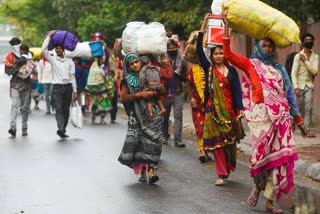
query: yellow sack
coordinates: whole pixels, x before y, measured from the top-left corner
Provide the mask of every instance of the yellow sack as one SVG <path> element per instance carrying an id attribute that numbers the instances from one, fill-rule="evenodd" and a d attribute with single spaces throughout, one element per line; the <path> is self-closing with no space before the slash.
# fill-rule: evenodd
<path id="1" fill-rule="evenodd" d="M 29 49 L 29 50 L 33 53 L 32 60 L 40 60 L 42 56 L 42 49 L 37 47 L 33 47 Z"/>
<path id="2" fill-rule="evenodd" d="M 300 30 L 296 23 L 290 18 L 281 12 L 275 9 L 260 1 L 256 0 L 230 0 L 222 4 L 223 11 L 227 11 L 227 19 L 232 29 L 240 33 L 243 33 L 253 38 L 260 40 L 266 38 L 271 38 L 275 43 L 277 47 L 284 47 L 288 46 L 292 43 L 301 43 L 299 37 Z"/>

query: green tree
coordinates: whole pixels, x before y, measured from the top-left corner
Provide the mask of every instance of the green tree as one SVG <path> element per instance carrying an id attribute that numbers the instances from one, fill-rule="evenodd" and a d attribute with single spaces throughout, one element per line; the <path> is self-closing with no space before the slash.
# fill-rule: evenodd
<path id="1" fill-rule="evenodd" d="M 6 21 L 17 25 L 17 34 L 23 38 L 24 42 L 30 45 L 40 45 L 47 31 L 55 29 L 60 29 L 67 30 L 78 36 L 80 40 L 89 40 L 93 32 L 102 32 L 108 45 L 112 44 L 115 38 L 119 38 L 127 23 L 131 21 L 143 21 L 147 22 L 156 21 L 166 25 L 171 25 L 175 27 L 175 31 L 182 39 L 186 39 L 191 31 L 199 29 L 202 20 L 205 14 L 210 12 L 211 1 L 203 0 L 160 0 L 156 1 L 134 0 L 67 0 L 4 0 L 0 5 L 0 11 L 6 19 Z M 295 20 L 299 25 L 320 20 L 320 0 L 262 0 L 267 4 L 283 12 Z"/>

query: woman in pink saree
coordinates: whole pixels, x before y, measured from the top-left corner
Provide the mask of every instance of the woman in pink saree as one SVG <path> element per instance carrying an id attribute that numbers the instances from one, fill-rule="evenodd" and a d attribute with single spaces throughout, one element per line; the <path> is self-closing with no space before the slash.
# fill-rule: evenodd
<path id="1" fill-rule="evenodd" d="M 250 174 L 254 181 L 254 186 L 252 191 L 247 200 L 247 204 L 252 207 L 256 206 L 261 191 L 264 191 L 264 195 L 267 199 L 265 207 L 265 211 L 271 213 L 283 213 L 282 209 L 275 207 L 274 202 L 278 200 L 282 193 L 287 194 L 291 191 L 294 186 L 293 172 L 294 170 L 294 161 L 298 159 L 297 153 L 294 147 L 294 142 L 290 120 L 290 114 L 302 132 L 306 136 L 308 132 L 304 126 L 303 121 L 294 98 L 291 83 L 284 66 L 273 61 L 275 54 L 275 47 L 274 42 L 270 39 L 265 39 L 257 42 L 255 46 L 254 51 L 250 59 L 239 56 L 231 52 L 228 27 L 228 23 L 224 16 L 225 26 L 225 37 L 223 43 L 225 58 L 233 65 L 244 71 L 242 87 L 244 112 L 251 132 L 253 152 L 250 158 Z"/>

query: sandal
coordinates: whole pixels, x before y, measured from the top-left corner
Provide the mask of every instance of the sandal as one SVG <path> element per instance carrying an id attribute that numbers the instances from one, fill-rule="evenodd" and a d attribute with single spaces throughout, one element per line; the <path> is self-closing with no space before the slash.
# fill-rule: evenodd
<path id="1" fill-rule="evenodd" d="M 139 177 L 139 182 L 144 183 L 148 182 L 147 181 L 147 179 L 146 175 L 141 175 L 140 179 Z"/>
<path id="2" fill-rule="evenodd" d="M 213 160 L 211 156 L 206 152 L 205 153 L 207 161 L 209 161 Z"/>
<path id="3" fill-rule="evenodd" d="M 149 177 L 149 184 L 153 184 L 157 182 L 159 179 L 160 178 L 156 175 L 152 175 L 154 176 Z"/>
<path id="4" fill-rule="evenodd" d="M 272 206 L 274 207 L 267 208 L 266 207 L 265 212 L 275 214 L 282 214 L 285 212 L 281 209 L 279 208 Z"/>
<path id="5" fill-rule="evenodd" d="M 207 159 L 206 155 L 202 154 L 199 156 L 199 160 L 201 163 L 205 163 L 207 160 Z"/>
<path id="6" fill-rule="evenodd" d="M 259 197 L 260 192 L 254 191 L 252 191 L 249 196 L 247 200 L 247 205 L 251 207 L 255 207 L 257 204 Z M 255 196 L 254 192 L 255 194 L 255 192 L 259 193 Z"/>
<path id="7" fill-rule="evenodd" d="M 224 179 L 222 178 L 218 178 L 215 183 L 216 186 L 224 186 Z"/>
<path id="8" fill-rule="evenodd" d="M 316 137 L 315 134 L 314 134 L 309 130 L 308 130 L 306 135 L 302 136 L 305 138 L 315 138 Z"/>
<path id="9" fill-rule="evenodd" d="M 147 182 L 146 169 L 144 166 L 141 172 L 141 175 L 139 179 L 139 182 L 146 183 Z"/>

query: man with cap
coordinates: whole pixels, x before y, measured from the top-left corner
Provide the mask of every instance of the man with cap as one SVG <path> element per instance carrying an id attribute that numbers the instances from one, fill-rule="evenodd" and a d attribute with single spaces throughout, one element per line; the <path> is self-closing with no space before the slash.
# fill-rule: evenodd
<path id="1" fill-rule="evenodd" d="M 69 117 L 70 112 L 69 111 L 72 100 L 72 94 L 75 101 L 77 98 L 77 88 L 75 76 L 75 65 L 72 59 L 66 58 L 64 55 L 64 47 L 59 45 L 55 46 L 56 57 L 49 54 L 48 46 L 49 42 L 53 35 L 54 35 L 55 31 L 51 31 L 47 36 L 43 43 L 42 47 L 42 51 L 47 60 L 52 66 L 52 82 L 53 86 L 52 93 L 52 99 L 54 107 L 56 111 L 55 117 L 56 119 L 58 128 L 57 133 L 61 138 L 65 138 L 69 137 L 66 133 L 66 128 L 68 123 Z"/>

